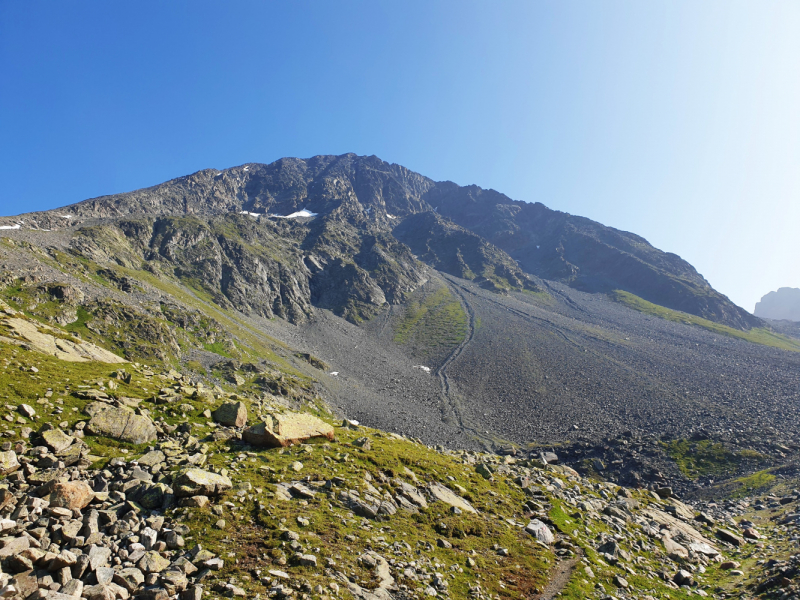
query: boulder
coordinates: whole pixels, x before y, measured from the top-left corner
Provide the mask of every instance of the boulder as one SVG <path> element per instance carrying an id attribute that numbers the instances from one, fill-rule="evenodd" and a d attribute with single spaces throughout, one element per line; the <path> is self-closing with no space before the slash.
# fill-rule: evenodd
<path id="1" fill-rule="evenodd" d="M 240 428 L 245 426 L 247 422 L 247 407 L 241 402 L 226 402 L 213 412 L 214 420 L 223 425 Z"/>
<path id="2" fill-rule="evenodd" d="M 744 544 L 744 540 L 729 530 L 720 528 L 716 530 L 715 534 L 717 538 L 723 541 L 731 544 L 735 546 L 740 546 Z"/>
<path id="3" fill-rule="evenodd" d="M 50 505 L 54 507 L 60 507 L 67 508 L 71 510 L 80 510 L 87 506 L 94 497 L 94 493 L 91 487 L 84 481 L 72 481 L 64 483 L 56 483 L 49 497 Z"/>
<path id="4" fill-rule="evenodd" d="M 109 406 L 103 410 L 99 410 L 91 419 L 86 428 L 90 434 L 103 436 L 136 444 L 143 444 L 157 440 L 157 431 L 155 426 L 149 418 L 136 414 L 130 409 Z"/>
<path id="5" fill-rule="evenodd" d="M 245 430 L 242 437 L 247 442 L 255 446 L 278 447 L 285 447 L 295 444 L 302 443 L 313 438 L 324 438 L 334 441 L 334 431 L 333 427 L 313 415 L 302 413 L 285 413 L 269 416 L 267 420 Z"/>
<path id="6" fill-rule="evenodd" d="M 173 488 L 175 496 L 180 498 L 200 495 L 207 496 L 214 496 L 219 494 L 232 488 L 232 482 L 228 477 L 196 468 L 191 468 L 178 473 L 173 480 Z"/>
<path id="7" fill-rule="evenodd" d="M 64 433 L 61 429 L 55 428 L 41 433 L 41 437 L 45 445 L 54 453 L 59 453 L 67 449 L 73 443 L 74 438 Z"/>
<path id="8" fill-rule="evenodd" d="M 145 573 L 159 573 L 166 570 L 170 565 L 170 561 L 162 556 L 156 551 L 148 551 L 139 561 L 137 564 L 138 569 Z"/>
<path id="9" fill-rule="evenodd" d="M 10 451 L 4 451 L 0 452 L 0 476 L 5 476 L 19 469 L 20 465 L 18 461 L 16 453 L 12 450 Z"/>
<path id="10" fill-rule="evenodd" d="M 469 502 L 446 487 L 438 483 L 432 483 L 425 489 L 433 500 L 442 502 L 466 512 L 477 513 L 477 511 Z"/>
<path id="11" fill-rule="evenodd" d="M 532 519 L 524 530 L 543 543 L 548 545 L 553 543 L 554 537 L 548 526 L 537 519 Z"/>
<path id="12" fill-rule="evenodd" d="M 30 547 L 30 538 L 27 536 L 16 537 L 10 536 L 6 537 L 0 538 L 0 558 L 7 558 L 19 554 Z"/>
<path id="13" fill-rule="evenodd" d="M 147 453 L 138 459 L 137 460 L 137 464 L 145 466 L 150 467 L 163 463 L 166 459 L 165 454 L 159 450 L 154 450 Z"/>

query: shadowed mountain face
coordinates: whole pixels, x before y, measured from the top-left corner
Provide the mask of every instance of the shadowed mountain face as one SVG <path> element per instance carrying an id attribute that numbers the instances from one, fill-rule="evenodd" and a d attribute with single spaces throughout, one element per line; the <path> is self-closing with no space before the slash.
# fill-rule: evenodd
<path id="1" fill-rule="evenodd" d="M 784 287 L 776 291 L 770 292 L 763 297 L 756 305 L 754 314 L 758 317 L 767 319 L 800 322 L 800 289 Z"/>
<path id="2" fill-rule="evenodd" d="M 641 237 L 535 204 L 514 201 L 496 191 L 435 181 L 377 158 L 351 155 L 320 156 L 305 160 L 289 158 L 267 165 L 251 164 L 220 171 L 208 169 L 143 190 L 88 200 L 54 211 L 24 215 L 25 225 L 48 229 L 80 226 L 90 220 L 193 216 L 197 218 L 218 218 L 241 212 L 279 228 L 279 220 L 265 215 L 287 216 L 304 209 L 320 216 L 300 233 L 289 226 L 307 269 L 320 275 L 309 282 L 312 296 L 320 305 L 355 319 L 367 316 L 385 300 L 399 299 L 425 277 L 396 241 L 401 239 L 426 263 L 451 274 L 478 279 L 500 289 L 535 287 L 529 275 L 565 283 L 575 288 L 591 292 L 628 291 L 652 302 L 741 329 L 756 326 L 761 322 L 714 290 L 692 266 L 678 256 L 658 250 Z M 298 307 L 291 314 L 306 312 Z"/>

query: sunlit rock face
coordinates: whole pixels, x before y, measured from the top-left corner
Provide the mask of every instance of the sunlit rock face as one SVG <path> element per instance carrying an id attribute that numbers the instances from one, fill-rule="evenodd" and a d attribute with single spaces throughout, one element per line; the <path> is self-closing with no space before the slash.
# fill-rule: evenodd
<path id="1" fill-rule="evenodd" d="M 754 314 L 758 317 L 776 320 L 787 320 L 800 322 L 800 289 L 796 288 L 783 287 L 776 291 L 770 292 L 761 298 L 760 302 L 756 303 Z"/>

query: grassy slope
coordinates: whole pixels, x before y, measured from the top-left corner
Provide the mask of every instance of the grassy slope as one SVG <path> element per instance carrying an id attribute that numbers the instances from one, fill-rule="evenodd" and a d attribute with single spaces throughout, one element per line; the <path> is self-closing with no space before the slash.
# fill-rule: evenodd
<path id="1" fill-rule="evenodd" d="M 777 334 L 765 328 L 755 328 L 748 331 L 741 331 L 697 316 L 663 307 L 647 301 L 626 291 L 616 290 L 609 295 L 612 299 L 635 310 L 675 322 L 701 327 L 715 333 L 728 336 L 763 345 L 791 351 L 800 351 L 800 341 L 781 334 Z"/>
<path id="2" fill-rule="evenodd" d="M 676 463 L 684 476 L 693 480 L 703 476 L 728 476 L 740 467 L 742 463 L 757 465 L 769 458 L 753 450 L 731 451 L 723 443 L 706 440 L 693 441 L 682 439 L 663 444 L 666 452 Z"/>
<path id="3" fill-rule="evenodd" d="M 458 345 L 464 340 L 468 327 L 467 322 L 468 318 L 460 302 L 447 287 L 443 286 L 429 292 L 416 292 L 409 300 L 401 319 L 395 326 L 394 341 L 399 344 L 413 346 L 416 354 L 423 358 L 438 357 L 441 353 Z"/>
<path id="4" fill-rule="evenodd" d="M 555 495 L 557 487 L 572 489 L 587 499 L 600 497 L 603 488 L 555 469 L 539 470 L 527 461 L 515 464 L 536 478 L 534 499 L 544 505 L 548 520 L 561 539 L 558 547 L 542 547 L 519 527 L 527 522 L 522 506 L 532 496 L 513 481 L 513 476 L 496 473 L 490 481 L 480 475 L 464 454 L 437 451 L 398 436 L 369 429 L 336 428 L 336 442 L 281 449 L 253 449 L 232 441 L 215 441 L 205 436 L 214 430 L 200 413 L 224 401 L 224 394 L 212 399 L 192 398 L 191 391 L 166 376 L 125 364 L 132 377 L 130 385 L 112 378 L 116 366 L 94 363 L 68 363 L 25 349 L 0 343 L 0 386 L 6 409 L 0 408 L 0 435 L 11 441 L 18 439 L 21 426 L 39 427 L 46 422 L 68 426 L 85 417 L 80 411 L 87 402 L 74 395 L 81 387 L 103 387 L 114 395 L 144 399 L 141 405 L 167 424 L 192 423 L 192 434 L 202 441 L 209 458 L 207 467 L 227 471 L 236 487 L 215 504 L 222 511 L 171 509 L 169 516 L 190 526 L 192 532 L 187 544 L 198 543 L 224 558 L 226 567 L 216 576 L 223 581 L 233 580 L 246 589 L 250 598 L 265 591 L 256 574 L 266 576 L 269 569 L 286 570 L 294 578 L 326 586 L 332 581 L 323 569 L 281 564 L 280 557 L 291 554 L 280 537 L 285 528 L 299 532 L 306 551 L 315 554 L 321 563 L 331 558 L 339 569 L 367 588 L 375 583 L 372 572 L 361 565 L 357 557 L 370 548 L 389 559 L 419 564 L 448 578 L 451 598 L 468 598 L 470 586 L 480 585 L 484 593 L 498 598 L 529 598 L 543 589 L 559 552 L 567 558 L 574 552 L 584 553 L 596 576 L 589 579 L 580 563 L 561 597 L 581 599 L 593 594 L 596 585 L 614 594 L 614 576 L 624 576 L 637 590 L 647 590 L 657 598 L 685 598 L 685 592 L 669 588 L 653 574 L 662 569 L 657 546 L 643 552 L 627 547 L 643 558 L 632 564 L 634 573 L 602 563 L 595 550 L 599 533 L 613 533 L 609 525 Z M 457 490 L 481 512 L 477 515 L 455 515 L 439 502 L 416 514 L 401 511 L 383 523 L 353 516 L 335 500 L 339 487 L 308 500 L 280 501 L 275 495 L 276 483 L 309 477 L 312 482 L 341 477 L 340 489 L 366 489 L 366 479 L 386 477 L 390 489 L 395 477 L 411 481 L 410 471 L 421 483 L 439 482 Z M 147 449 L 98 437 L 86 436 L 93 453 L 104 460 L 118 455 L 131 460 Z M 167 386 L 183 397 L 177 402 L 159 406 L 147 400 Z M 33 405 L 38 414 L 34 423 L 23 423 L 15 408 L 22 402 Z M 703 581 L 729 578 L 712 565 Z M 420 597 L 426 584 L 403 580 Z M 633 494 L 645 505 L 655 500 L 641 490 Z M 252 423 L 258 410 L 254 400 L 240 396 L 250 407 Z M 373 447 L 366 451 L 353 442 L 366 436 Z M 631 539 L 649 540 L 629 524 Z M 499 458 L 483 455 L 478 461 L 503 462 Z M 308 407 L 324 418 L 325 407 Z M 438 539 L 447 540 L 453 547 L 438 546 Z M 298 460 L 303 465 L 299 473 L 291 466 Z M 227 522 L 224 528 L 214 526 L 221 517 Z M 300 525 L 297 517 L 308 518 L 308 525 Z M 509 550 L 506 557 L 498 553 L 499 547 Z"/>

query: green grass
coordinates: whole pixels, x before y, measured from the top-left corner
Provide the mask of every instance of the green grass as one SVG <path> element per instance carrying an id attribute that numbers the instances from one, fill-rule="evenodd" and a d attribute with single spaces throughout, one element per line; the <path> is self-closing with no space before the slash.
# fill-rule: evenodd
<path id="1" fill-rule="evenodd" d="M 467 330 L 467 316 L 460 302 L 446 287 L 441 287 L 434 292 L 422 298 L 414 298 L 409 301 L 400 322 L 396 327 L 394 339 L 396 343 L 405 344 L 413 341 L 428 346 L 457 345 L 464 340 Z"/>
<path id="2" fill-rule="evenodd" d="M 697 326 L 718 334 L 743 340 L 754 343 L 790 351 L 800 351 L 800 341 L 784 335 L 776 333 L 765 328 L 754 328 L 748 331 L 743 331 L 690 314 L 670 309 L 650 302 L 623 290 L 616 290 L 610 294 L 611 299 L 637 311 L 675 322 Z"/>
<path id="3" fill-rule="evenodd" d="M 203 344 L 204 349 L 210 352 L 212 352 L 224 357 L 230 358 L 234 358 L 226 346 L 223 342 L 217 342 L 209 344 Z"/>
<path id="4" fill-rule="evenodd" d="M 731 475 L 744 463 L 761 463 L 769 458 L 753 450 L 733 451 L 727 448 L 724 444 L 710 440 L 693 441 L 681 439 L 663 444 L 666 452 L 676 463 L 683 475 L 689 479 L 694 480 L 700 477 L 711 476 Z"/>
<path id="5" fill-rule="evenodd" d="M 231 500 L 241 507 L 240 511 L 225 507 L 226 532 L 212 527 L 219 517 L 207 509 L 193 511 L 186 521 L 193 531 L 203 531 L 203 546 L 227 559 L 221 578 L 236 577 L 247 588 L 246 572 L 254 568 L 271 569 L 273 559 L 288 551 L 280 537 L 283 527 L 300 532 L 302 543 L 317 547 L 314 553 L 321 562 L 328 557 L 337 561 L 337 568 L 354 575 L 361 585 L 368 588 L 375 583 L 372 572 L 359 565 L 356 557 L 366 548 L 374 548 L 388 559 L 396 556 L 382 547 L 379 536 L 388 544 L 401 541 L 411 547 L 400 560 L 420 560 L 416 550 L 442 566 L 434 570 L 448 573 L 451 598 L 468 598 L 469 585 L 479 581 L 485 591 L 505 599 L 529 598 L 532 588 L 543 588 L 552 554 L 536 544 L 526 532 L 504 521 L 517 516 L 517 507 L 526 499 L 521 489 L 503 480 L 491 483 L 457 461 L 417 444 L 369 429 L 354 431 L 336 428 L 337 442 L 298 447 L 258 450 L 237 461 L 235 447 L 220 443 L 210 453 L 210 466 L 229 469 L 237 482 L 249 482 L 254 490 L 252 497 L 238 502 L 230 494 L 221 500 Z M 453 478 L 447 485 L 461 485 L 470 491 L 465 495 L 481 513 L 454 515 L 444 503 L 434 503 L 416 514 L 400 511 L 383 523 L 350 517 L 334 500 L 341 489 L 364 489 L 364 475 L 409 478 L 403 468 L 409 468 L 420 481 L 445 481 L 445 474 Z M 307 476 L 316 481 L 340 475 L 347 483 L 304 503 L 271 499 L 276 483 Z M 321 571 L 290 565 L 286 569 L 313 584 L 329 582 Z M 372 449 L 367 452 L 353 445 L 353 441 L 365 435 L 371 439 Z M 301 515 L 309 518 L 310 525 L 298 528 L 295 518 Z M 494 544 L 510 549 L 510 557 L 498 556 Z M 289 465 L 298 460 L 305 466 L 299 475 Z M 454 548 L 438 547 L 439 538 L 448 540 Z M 466 566 L 467 555 L 477 563 L 474 569 Z M 450 570 L 452 564 L 462 568 L 462 572 Z M 235 534 L 236 545 L 228 540 Z"/>

